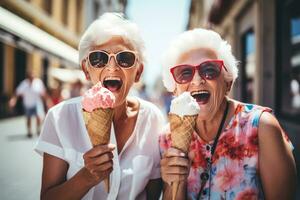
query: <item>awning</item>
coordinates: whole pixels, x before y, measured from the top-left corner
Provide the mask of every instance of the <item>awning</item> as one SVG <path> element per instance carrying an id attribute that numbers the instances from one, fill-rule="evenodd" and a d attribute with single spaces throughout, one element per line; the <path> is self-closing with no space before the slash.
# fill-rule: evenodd
<path id="1" fill-rule="evenodd" d="M 72 63 L 73 65 L 78 66 L 78 51 L 72 47 L 59 40 L 46 32 L 33 25 L 12 13 L 0 6 L 0 28 L 1 28 L 19 37 L 40 48 L 59 57 L 68 61 Z"/>
<path id="2" fill-rule="evenodd" d="M 50 72 L 49 72 L 51 76 L 59 80 L 60 81 L 68 83 L 73 83 L 77 81 L 77 80 L 81 80 L 82 84 L 83 83 L 87 82 L 83 72 L 81 70 L 73 69 L 55 68 L 49 68 Z"/>

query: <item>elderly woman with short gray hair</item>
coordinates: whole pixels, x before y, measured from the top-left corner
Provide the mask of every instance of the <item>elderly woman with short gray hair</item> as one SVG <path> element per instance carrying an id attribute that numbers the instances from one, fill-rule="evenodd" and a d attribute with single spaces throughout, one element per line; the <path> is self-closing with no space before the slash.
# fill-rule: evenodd
<path id="1" fill-rule="evenodd" d="M 172 199 L 172 182 L 180 182 L 176 197 L 181 200 L 188 199 L 192 200 L 207 199 L 215 200 L 226 199 L 293 199 L 295 194 L 296 178 L 295 162 L 292 153 L 292 146 L 276 118 L 271 113 L 271 108 L 240 102 L 229 97 L 229 93 L 238 74 L 237 63 L 231 51 L 231 46 L 221 38 L 219 34 L 213 31 L 199 28 L 185 32 L 178 36 L 171 44 L 165 55 L 165 61 L 163 67 L 163 79 L 165 87 L 176 96 L 188 91 L 196 101 L 200 108 L 192 138 L 187 153 L 172 147 L 171 131 L 168 125 L 160 138 L 160 147 L 162 156 L 161 165 L 161 172 L 164 183 L 164 199 Z"/>
<path id="2" fill-rule="evenodd" d="M 41 199 L 86 199 L 90 200 L 107 199 L 141 199 L 158 199 L 161 193 L 160 160 L 158 137 L 163 121 L 163 116 L 157 107 L 150 103 L 136 97 L 128 97 L 129 91 L 133 84 L 139 80 L 143 71 L 145 58 L 144 53 L 144 43 L 135 24 L 123 18 L 122 14 L 106 13 L 91 24 L 81 38 L 79 46 L 79 62 L 86 77 L 94 85 L 99 82 L 114 94 L 115 98 L 113 122 L 110 138 L 111 144 L 92 146 L 86 130 L 82 115 L 81 97 L 72 99 L 59 104 L 49 110 L 39 139 L 35 150 L 43 154 L 43 169 L 41 195 Z M 104 189 L 103 180 L 110 176 L 110 191 L 108 194 Z"/>

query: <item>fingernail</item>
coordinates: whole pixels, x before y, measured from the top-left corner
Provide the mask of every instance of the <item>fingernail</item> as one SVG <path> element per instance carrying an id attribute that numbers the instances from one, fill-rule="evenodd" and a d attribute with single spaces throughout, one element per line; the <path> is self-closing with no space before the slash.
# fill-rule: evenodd
<path id="1" fill-rule="evenodd" d="M 179 155 L 183 157 L 185 157 L 185 153 L 181 152 Z"/>
<path id="2" fill-rule="evenodd" d="M 114 144 L 110 144 L 112 143 L 108 144 L 108 147 L 112 149 L 115 149 L 116 145 Z"/>

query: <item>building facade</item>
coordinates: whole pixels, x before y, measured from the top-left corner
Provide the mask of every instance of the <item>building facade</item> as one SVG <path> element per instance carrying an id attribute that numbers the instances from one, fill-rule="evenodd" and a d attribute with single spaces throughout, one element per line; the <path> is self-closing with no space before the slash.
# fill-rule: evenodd
<path id="1" fill-rule="evenodd" d="M 83 32 L 90 23 L 100 15 L 106 11 L 112 11 L 123 12 L 126 5 L 126 0 L 27 0 L 2 0 L 0 3 L 0 99 L 1 103 L 0 110 L 0 118 L 22 113 L 22 107 L 20 101 L 15 113 L 8 108 L 8 101 L 17 86 L 25 77 L 27 71 L 33 71 L 34 74 L 42 79 L 47 87 L 52 87 L 56 80 L 63 81 L 71 81 L 84 78 L 83 74 L 79 72 L 78 55 L 77 49 L 80 37 Z"/>
<path id="2" fill-rule="evenodd" d="M 203 0 L 199 1 L 192 1 L 191 11 L 197 8 L 202 8 L 202 12 L 207 14 L 205 18 L 191 12 L 190 21 L 193 21 L 188 28 L 202 27 L 211 28 L 215 30 L 232 45 L 234 54 L 240 62 L 239 67 L 239 77 L 235 84 L 232 94 L 233 97 L 244 102 L 249 102 L 271 107 L 274 111 L 281 124 L 287 132 L 295 147 L 294 151 L 299 173 L 300 168 L 300 104 L 300 1 L 296 0 L 243 0 L 239 1 L 227 0 Z"/>

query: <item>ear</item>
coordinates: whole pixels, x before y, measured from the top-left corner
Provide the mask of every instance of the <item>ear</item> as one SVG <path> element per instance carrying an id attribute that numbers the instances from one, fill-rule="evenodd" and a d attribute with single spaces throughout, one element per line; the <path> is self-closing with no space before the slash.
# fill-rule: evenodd
<path id="1" fill-rule="evenodd" d="M 81 66 L 82 70 L 84 73 L 87 80 L 90 80 L 90 77 L 88 72 L 86 68 L 87 66 L 86 65 L 86 61 L 84 58 L 81 63 Z"/>
<path id="2" fill-rule="evenodd" d="M 140 79 L 144 68 L 143 64 L 140 64 L 140 65 L 137 71 L 135 79 L 135 82 L 138 82 Z"/>

